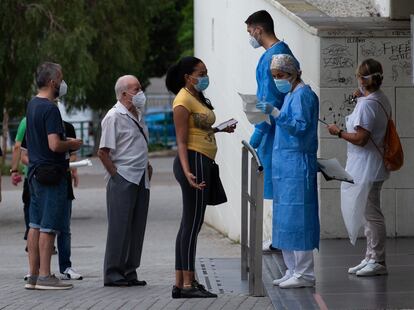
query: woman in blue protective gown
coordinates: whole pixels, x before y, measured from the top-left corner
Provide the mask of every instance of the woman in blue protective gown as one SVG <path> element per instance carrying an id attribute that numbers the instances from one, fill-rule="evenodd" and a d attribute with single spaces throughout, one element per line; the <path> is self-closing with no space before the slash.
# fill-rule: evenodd
<path id="1" fill-rule="evenodd" d="M 276 124 L 276 130 L 272 158 L 273 201 L 275 213 L 273 217 L 273 226 L 275 230 L 272 243 L 274 247 L 281 249 L 287 270 L 282 278 L 274 280 L 273 284 L 283 288 L 309 287 L 315 284 L 313 256 L 313 249 L 319 248 L 320 229 L 318 211 L 317 180 L 317 151 L 318 145 L 317 126 L 319 111 L 319 99 L 307 84 L 306 86 L 301 79 L 301 73 L 298 62 L 290 55 L 285 54 L 272 56 L 271 70 L 275 84 L 279 91 L 287 94 L 280 110 L 272 105 L 264 102 L 257 103 L 257 108 L 273 117 Z"/>

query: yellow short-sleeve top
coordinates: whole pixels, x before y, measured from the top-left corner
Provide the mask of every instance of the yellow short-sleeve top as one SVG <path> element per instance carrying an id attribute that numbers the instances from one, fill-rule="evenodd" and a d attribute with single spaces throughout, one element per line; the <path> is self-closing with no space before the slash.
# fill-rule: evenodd
<path id="1" fill-rule="evenodd" d="M 173 109 L 178 106 L 182 106 L 188 110 L 190 114 L 188 124 L 188 149 L 198 152 L 214 160 L 217 151 L 217 147 L 213 129 L 212 126 L 215 123 L 216 119 L 214 112 L 189 93 L 186 89 L 182 88 L 176 96 L 173 103 Z"/>

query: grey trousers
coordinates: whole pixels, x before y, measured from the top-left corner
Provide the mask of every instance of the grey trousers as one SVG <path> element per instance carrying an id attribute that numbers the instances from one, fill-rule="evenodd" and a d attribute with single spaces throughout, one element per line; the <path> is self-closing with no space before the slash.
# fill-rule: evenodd
<path id="1" fill-rule="evenodd" d="M 364 227 L 364 231 L 367 241 L 366 259 L 373 259 L 377 262 L 384 263 L 385 261 L 385 254 L 386 232 L 385 219 L 380 207 L 380 194 L 383 183 L 383 181 L 378 182 L 374 182 L 371 191 L 369 192 L 368 199 L 365 212 L 365 216 L 366 222 Z"/>
<path id="2" fill-rule="evenodd" d="M 104 284 L 111 283 L 115 281 L 124 280 L 129 281 L 137 278 L 136 270 L 140 265 L 141 256 L 147 218 L 149 201 L 149 190 L 145 188 L 145 174 L 141 180 L 139 186 L 126 180 L 117 173 L 115 176 L 111 177 L 107 185 L 107 206 L 108 230 L 104 264 Z"/>

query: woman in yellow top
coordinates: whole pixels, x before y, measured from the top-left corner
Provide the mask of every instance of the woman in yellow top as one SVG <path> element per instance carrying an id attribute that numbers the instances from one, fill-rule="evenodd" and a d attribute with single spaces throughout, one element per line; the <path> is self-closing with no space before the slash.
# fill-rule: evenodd
<path id="1" fill-rule="evenodd" d="M 208 87 L 209 83 L 206 66 L 200 59 L 190 56 L 183 58 L 168 70 L 166 78 L 166 87 L 177 96 L 173 103 L 173 111 L 178 151 L 178 155 L 175 159 L 173 168 L 175 176 L 182 190 L 183 204 L 182 220 L 176 241 L 176 261 L 175 265 L 176 275 L 176 283 L 172 291 L 172 298 L 202 298 L 217 297 L 217 295 L 209 292 L 195 280 L 194 273 L 195 258 L 196 254 L 197 237 L 203 223 L 210 182 L 210 172 L 217 150 L 215 134 L 218 130 L 212 127 L 216 120 L 211 103 L 202 92 Z M 227 132 L 233 132 L 236 126 L 223 130 Z"/>

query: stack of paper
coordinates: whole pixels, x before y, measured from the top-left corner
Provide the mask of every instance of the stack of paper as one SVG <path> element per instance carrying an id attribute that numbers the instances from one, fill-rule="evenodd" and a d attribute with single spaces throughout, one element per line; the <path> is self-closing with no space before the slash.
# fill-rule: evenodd
<path id="1" fill-rule="evenodd" d="M 248 120 L 251 124 L 256 124 L 260 123 L 264 121 L 270 123 L 269 118 L 267 115 L 263 114 L 263 112 L 257 109 L 256 105 L 258 101 L 256 95 L 238 93 L 241 98 L 242 98 L 243 102 L 243 110 L 245 113 Z"/>

